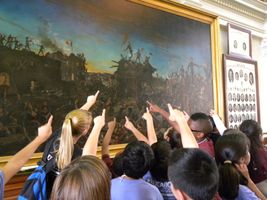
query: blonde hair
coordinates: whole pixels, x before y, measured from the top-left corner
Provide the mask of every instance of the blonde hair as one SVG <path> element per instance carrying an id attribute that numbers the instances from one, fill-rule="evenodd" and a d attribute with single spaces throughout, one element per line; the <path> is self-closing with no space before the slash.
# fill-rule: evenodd
<path id="1" fill-rule="evenodd" d="M 103 161 L 94 156 L 84 156 L 75 160 L 63 170 L 60 174 L 56 179 L 53 187 L 51 196 L 51 200 L 57 200 L 61 199 L 68 200 L 76 199 L 83 200 L 92 199 L 101 200 L 110 200 L 110 189 L 111 183 L 110 178 L 110 174 L 109 170 Z"/>
<path id="2" fill-rule="evenodd" d="M 87 111 L 79 109 L 71 111 L 67 114 L 63 123 L 62 128 L 60 140 L 59 148 L 56 155 L 57 161 L 57 165 L 60 170 L 67 166 L 71 161 L 71 159 L 73 154 L 74 146 L 73 137 L 80 137 L 85 131 L 89 129 L 92 119 L 91 113 Z"/>

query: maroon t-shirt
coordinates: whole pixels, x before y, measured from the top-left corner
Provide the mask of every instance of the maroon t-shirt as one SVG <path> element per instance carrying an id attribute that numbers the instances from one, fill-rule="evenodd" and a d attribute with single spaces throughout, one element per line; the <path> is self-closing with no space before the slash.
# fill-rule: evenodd
<path id="1" fill-rule="evenodd" d="M 213 157 L 215 157 L 214 145 L 212 140 L 208 138 L 205 138 L 203 141 L 199 142 L 198 143 L 200 149 L 206 152 Z"/>
<path id="2" fill-rule="evenodd" d="M 266 147 L 262 149 L 259 149 L 256 156 L 255 155 L 255 159 L 250 161 L 251 162 L 249 165 L 249 170 L 250 176 L 254 183 L 258 183 L 263 181 L 266 180 L 267 180 L 267 149 Z"/>

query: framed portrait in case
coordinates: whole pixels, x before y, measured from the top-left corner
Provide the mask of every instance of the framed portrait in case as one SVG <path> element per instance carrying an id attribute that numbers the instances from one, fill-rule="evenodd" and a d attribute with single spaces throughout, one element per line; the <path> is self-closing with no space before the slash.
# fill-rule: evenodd
<path id="1" fill-rule="evenodd" d="M 237 26 L 230 24 L 228 24 L 228 52 L 231 56 L 232 55 L 240 56 L 248 58 L 252 58 L 251 41 L 251 31 L 247 30 Z"/>
<path id="2" fill-rule="evenodd" d="M 253 60 L 248 59 L 244 59 L 237 57 L 229 55 L 223 55 L 224 66 L 224 77 L 224 83 L 225 111 L 226 109 L 225 116 L 227 127 L 232 128 L 238 128 L 238 127 L 242 121 L 249 119 L 255 120 L 259 122 L 260 118 L 259 107 L 259 103 L 257 75 L 257 62 Z"/>

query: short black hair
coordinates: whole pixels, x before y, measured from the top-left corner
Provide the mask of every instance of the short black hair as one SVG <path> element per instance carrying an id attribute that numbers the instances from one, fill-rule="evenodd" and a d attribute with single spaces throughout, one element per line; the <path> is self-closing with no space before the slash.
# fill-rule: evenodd
<path id="1" fill-rule="evenodd" d="M 148 171 L 152 165 L 152 164 L 154 157 L 153 151 L 149 145 L 142 141 L 136 141 L 129 143 L 126 147 L 123 153 L 123 160 L 122 158 L 123 170 L 124 174 L 134 179 L 138 179 L 143 177 Z"/>
<path id="2" fill-rule="evenodd" d="M 113 157 L 112 167 L 113 175 L 114 177 L 118 177 L 122 175 L 123 175 L 123 168 L 122 166 L 123 154 L 124 153 L 120 152 L 119 153 L 118 152 L 114 158 Z"/>
<path id="3" fill-rule="evenodd" d="M 164 141 L 159 141 L 153 144 L 151 147 L 154 153 L 155 158 L 153 164 L 153 165 L 150 170 L 152 176 L 155 180 L 160 182 L 164 182 L 168 181 L 168 165 L 171 153 L 171 148 L 170 144 L 166 141 L 162 140 Z"/>
<path id="4" fill-rule="evenodd" d="M 219 176 L 217 166 L 215 160 L 209 155 L 205 152 L 197 148 L 185 148 L 179 149 L 174 151 L 171 156 L 168 171 L 168 175 L 169 179 L 172 183 L 174 188 L 180 190 L 185 193 L 191 198 L 195 200 L 212 200 L 216 193 L 218 188 Z"/>

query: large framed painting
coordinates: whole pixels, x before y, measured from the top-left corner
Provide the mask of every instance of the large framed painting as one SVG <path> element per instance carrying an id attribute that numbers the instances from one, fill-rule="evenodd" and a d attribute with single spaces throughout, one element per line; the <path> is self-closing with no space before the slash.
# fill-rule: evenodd
<path id="1" fill-rule="evenodd" d="M 260 122 L 260 117 L 258 84 L 257 63 L 256 61 L 249 59 L 245 59 L 238 57 L 228 55 L 224 55 L 223 59 L 224 61 L 224 75 L 225 109 L 226 109 L 225 116 L 227 127 L 237 129 L 241 123 L 245 120 L 250 119 Z"/>
<path id="2" fill-rule="evenodd" d="M 86 97 L 100 90 L 98 101 L 91 110 L 94 116 L 99 115 L 104 107 L 106 109 L 107 121 L 116 116 L 118 122 L 113 136 L 111 149 L 118 150 L 126 143 L 134 139 L 133 135 L 124 128 L 125 115 L 141 130 L 145 130 L 145 124 L 141 117 L 147 105 L 146 100 L 152 101 L 167 110 L 167 102 L 190 113 L 199 111 L 206 112 L 213 108 L 223 114 L 221 91 L 222 91 L 218 41 L 219 26 L 217 17 L 171 1 L 149 0 L 89 0 L 85 1 L 79 0 L 74 1 L 40 0 L 33 1 L 19 0 L 3 0 L 0 7 L 0 140 L 0 156 L 7 156 L 12 155 L 32 140 L 36 135 L 37 127 L 45 122 L 50 114 L 54 115 L 53 124 L 54 130 L 60 127 L 66 114 L 73 109 L 78 108 L 86 101 Z M 158 135 L 169 126 L 156 114 L 154 118 Z M 99 142 L 100 147 L 105 130 L 104 129 Z"/>

